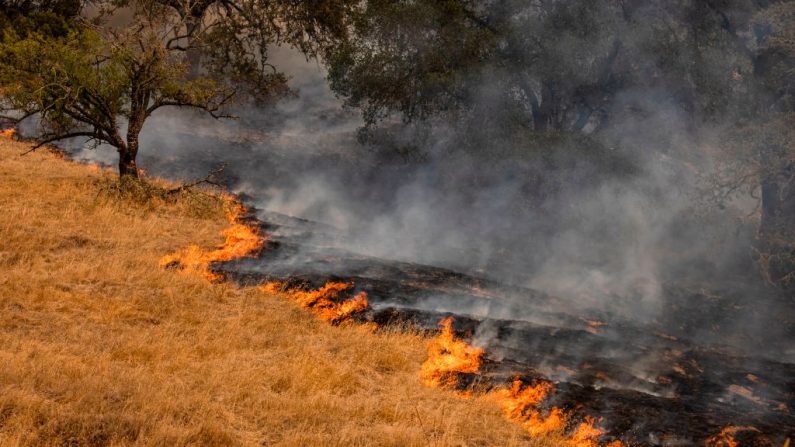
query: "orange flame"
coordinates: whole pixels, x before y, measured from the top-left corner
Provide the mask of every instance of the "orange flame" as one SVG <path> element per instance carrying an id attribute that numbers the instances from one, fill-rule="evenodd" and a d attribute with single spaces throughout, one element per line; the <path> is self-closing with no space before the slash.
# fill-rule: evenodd
<path id="1" fill-rule="evenodd" d="M 755 427 L 749 427 L 727 426 L 720 431 L 719 433 L 708 438 L 705 442 L 705 447 L 738 447 L 739 445 L 734 436 L 737 432 L 749 430 L 756 431 Z"/>
<path id="2" fill-rule="evenodd" d="M 503 406 L 503 411 L 507 418 L 520 424 L 532 436 L 543 436 L 557 433 L 562 435 L 569 423 L 570 416 L 560 408 L 554 407 L 545 415 L 541 412 L 540 405 L 555 389 L 550 382 L 543 381 L 523 387 L 521 380 L 515 380 L 510 389 L 499 389 L 491 392 Z M 598 439 L 604 434 L 603 430 L 595 427 L 595 420 L 588 416 L 584 421 L 578 424 L 570 434 L 564 435 L 566 446 L 575 447 L 598 447 Z M 621 441 L 612 441 L 608 447 L 622 447 Z"/>
<path id="3" fill-rule="evenodd" d="M 458 375 L 464 373 L 479 373 L 483 350 L 472 346 L 457 338 L 452 328 L 452 316 L 440 321 L 441 333 L 428 343 L 429 357 L 422 365 L 420 376 L 424 383 L 430 387 L 440 387 L 453 388 L 458 385 Z"/>
<path id="4" fill-rule="evenodd" d="M 187 273 L 198 274 L 210 281 L 217 281 L 222 279 L 222 275 L 212 272 L 209 267 L 211 263 L 216 262 L 228 261 L 252 255 L 263 247 L 265 239 L 259 235 L 257 229 L 239 222 L 240 217 L 247 210 L 237 202 L 231 202 L 231 206 L 224 212 L 231 226 L 223 232 L 225 239 L 224 243 L 213 250 L 206 251 L 196 245 L 192 245 L 171 255 L 163 257 L 160 261 L 161 266 L 178 265 L 181 271 Z"/>
<path id="5" fill-rule="evenodd" d="M 564 438 L 564 447 L 599 447 L 599 438 L 604 434 L 603 430 L 595 426 L 596 421 L 588 416 L 567 434 L 565 429 L 570 425 L 571 416 L 562 409 L 555 407 L 546 412 L 542 412 L 541 405 L 554 390 L 553 384 L 545 380 L 526 386 L 517 378 L 510 388 L 499 388 L 491 391 L 486 395 L 499 402 L 507 419 L 515 422 L 522 426 L 529 435 L 541 437 L 554 434 Z M 440 321 L 441 333 L 428 343 L 428 358 L 422 366 L 420 376 L 427 386 L 434 387 L 455 388 L 459 383 L 459 374 L 469 373 L 478 375 L 484 350 L 477 348 L 456 337 L 452 327 L 452 317 Z M 623 447 L 623 443 L 617 440 L 609 443 L 605 447 Z M 465 397 L 473 395 L 472 391 L 464 393 Z"/>
<path id="6" fill-rule="evenodd" d="M 552 383 L 546 382 L 539 382 L 538 384 L 522 388 L 522 382 L 519 380 L 515 380 L 512 385 L 511 389 L 502 389 L 495 391 L 496 396 L 501 401 L 505 415 L 512 419 L 518 419 L 524 417 L 528 409 L 534 408 L 542 403 L 553 389 Z"/>
<path id="7" fill-rule="evenodd" d="M 0 137 L 8 138 L 12 138 L 16 133 L 16 129 L 14 128 L 10 128 L 0 131 Z"/>
<path id="8" fill-rule="evenodd" d="M 594 426 L 595 422 L 594 418 L 590 417 L 586 417 L 584 421 L 578 424 L 578 425 L 570 436 L 569 443 L 571 446 L 582 447 L 595 447 L 599 445 L 598 440 L 604 433 L 604 431 Z M 621 445 L 619 441 L 615 441 L 610 444 L 617 445 Z"/>
<path id="9" fill-rule="evenodd" d="M 353 288 L 353 283 L 335 282 L 329 282 L 320 288 L 315 290 L 306 291 L 296 288 L 284 290 L 284 284 L 280 282 L 270 282 L 258 287 L 263 291 L 269 293 L 283 293 L 288 297 L 296 301 L 302 308 L 311 310 L 321 319 L 332 324 L 346 324 L 350 322 L 353 315 L 364 311 L 369 307 L 367 292 L 360 292 L 350 299 L 339 301 L 339 294 Z"/>

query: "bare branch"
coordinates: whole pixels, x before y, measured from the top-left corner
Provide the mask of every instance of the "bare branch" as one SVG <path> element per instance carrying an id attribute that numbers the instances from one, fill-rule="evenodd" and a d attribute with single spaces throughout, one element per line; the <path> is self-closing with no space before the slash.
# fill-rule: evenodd
<path id="1" fill-rule="evenodd" d="M 210 101 L 206 103 L 202 103 L 187 101 L 159 99 L 152 104 L 146 111 L 146 115 L 148 116 L 156 110 L 162 107 L 170 106 L 194 108 L 205 112 L 216 119 L 235 118 L 235 115 L 215 113 L 220 110 L 233 99 L 237 92 L 233 90 L 220 98 L 215 104 Z"/>
<path id="2" fill-rule="evenodd" d="M 213 179 L 222 173 L 226 167 L 225 163 L 219 166 L 211 171 L 203 178 L 180 186 L 166 191 L 165 194 L 169 195 L 181 192 L 197 186 L 203 184 L 208 184 L 214 186 L 220 187 L 225 186 L 218 182 Z"/>
<path id="3" fill-rule="evenodd" d="M 191 37 L 191 34 L 185 34 L 181 35 L 178 35 L 169 39 L 164 46 L 168 49 L 172 49 L 176 50 L 187 51 L 188 47 L 182 46 L 172 46 L 172 42 L 177 41 L 183 39 L 187 39 Z"/>
<path id="4" fill-rule="evenodd" d="M 70 133 L 61 134 L 46 139 L 39 142 L 30 149 L 20 154 L 21 155 L 26 155 L 50 143 L 57 141 L 71 138 L 84 136 L 89 137 L 93 140 L 105 140 L 93 132 L 72 132 Z"/>

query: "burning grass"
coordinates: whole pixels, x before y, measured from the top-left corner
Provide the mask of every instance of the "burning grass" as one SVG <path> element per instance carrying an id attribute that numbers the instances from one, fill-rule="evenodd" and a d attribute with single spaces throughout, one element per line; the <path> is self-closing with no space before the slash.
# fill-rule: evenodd
<path id="1" fill-rule="evenodd" d="M 740 447 L 745 444 L 737 439 L 738 435 L 749 432 L 759 432 L 756 428 L 748 426 L 728 426 L 723 428 L 720 432 L 708 438 L 704 443 L 705 447 Z M 789 447 L 790 440 L 788 437 L 784 443 L 784 447 Z"/>
<path id="2" fill-rule="evenodd" d="M 458 386 L 460 374 L 473 374 L 479 372 L 483 350 L 472 346 L 456 337 L 452 327 L 453 319 L 449 317 L 440 322 L 441 331 L 439 335 L 428 343 L 428 357 L 421 367 L 420 375 L 424 383 L 430 387 L 437 387 L 454 388 Z"/>
<path id="3" fill-rule="evenodd" d="M 195 244 L 189 246 L 173 254 L 165 256 L 159 261 L 162 267 L 175 268 L 184 273 L 196 274 L 212 282 L 223 280 L 223 276 L 213 272 L 210 267 L 212 263 L 232 260 L 254 255 L 261 249 L 265 242 L 265 238 L 259 234 L 259 229 L 241 222 L 241 218 L 247 210 L 241 205 L 230 198 L 225 198 L 225 215 L 230 226 L 223 231 L 224 243 L 211 250 L 206 250 Z"/>
<path id="4" fill-rule="evenodd" d="M 354 284 L 341 282 L 329 282 L 319 289 L 306 291 L 299 288 L 286 288 L 282 282 L 270 282 L 258 287 L 262 291 L 269 294 L 281 294 L 293 300 L 303 308 L 312 311 L 323 321 L 336 325 L 351 323 L 353 315 L 366 311 L 369 305 L 366 292 L 360 292 L 351 298 L 340 298 L 340 294 L 345 292 L 352 288 Z"/>
<path id="5" fill-rule="evenodd" d="M 511 387 L 491 389 L 485 392 L 485 397 L 497 401 L 500 405 L 506 418 L 516 423 L 535 439 L 550 439 L 556 446 L 567 447 L 596 447 L 603 445 L 607 447 L 623 447 L 621 441 L 613 441 L 606 444 L 600 444 L 599 440 L 605 432 L 595 426 L 595 419 L 587 417 L 580 423 L 573 423 L 573 415 L 555 406 L 543 411 L 542 404 L 555 391 L 552 383 L 544 381 L 525 386 L 520 380 L 515 380 Z M 459 389 L 461 385 L 460 376 L 465 375 L 479 375 L 484 350 L 470 345 L 456 336 L 452 326 L 453 322 L 452 316 L 440 322 L 441 331 L 438 336 L 428 343 L 428 357 L 422 366 L 420 376 L 426 385 L 435 388 Z M 462 396 L 472 397 L 477 390 L 468 389 Z"/>
<path id="6" fill-rule="evenodd" d="M 208 283 L 202 276 L 177 274 L 159 266 L 159 259 L 179 246 L 213 247 L 229 224 L 223 213 L 223 201 L 203 195 L 132 200 L 102 191 L 113 181 L 113 173 L 64 161 L 43 151 L 18 157 L 29 146 L 0 138 L 0 320 L 0 445 L 391 445 L 395 446 L 510 445 L 553 446 L 555 441 L 530 439 L 517 425 L 506 424 L 498 406 L 487 399 L 463 399 L 439 389 L 427 389 L 416 374 L 425 358 L 424 338 L 417 334 L 380 331 L 374 333 L 326 324 L 289 302 L 258 290 Z"/>

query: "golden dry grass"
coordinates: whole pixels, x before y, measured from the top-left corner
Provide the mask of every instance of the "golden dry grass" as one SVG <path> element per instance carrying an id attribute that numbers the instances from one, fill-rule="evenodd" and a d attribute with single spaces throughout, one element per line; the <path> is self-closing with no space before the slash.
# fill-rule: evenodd
<path id="1" fill-rule="evenodd" d="M 497 405 L 485 399 L 465 400 L 442 390 L 424 388 L 417 374 L 426 355 L 424 338 L 406 333 L 372 333 L 352 327 L 330 327 L 286 299 L 228 285 L 212 285 L 195 276 L 177 274 L 157 267 L 161 256 L 194 242 L 208 248 L 221 241 L 219 234 L 226 224 L 218 203 L 210 199 L 138 202 L 101 193 L 114 175 L 63 160 L 45 152 L 17 156 L 29 146 L 0 137 L 0 445 L 339 445 L 448 446 L 459 445 L 530 445 L 520 427 L 504 420 Z"/>

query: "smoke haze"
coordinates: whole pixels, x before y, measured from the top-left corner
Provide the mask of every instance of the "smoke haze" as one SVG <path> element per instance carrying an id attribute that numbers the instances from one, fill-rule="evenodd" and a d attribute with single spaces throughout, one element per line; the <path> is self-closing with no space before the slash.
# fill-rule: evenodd
<path id="1" fill-rule="evenodd" d="M 356 135 L 363 122 L 356 111 L 346 110 L 328 88 L 323 68 L 292 50 L 276 48 L 272 54 L 275 64 L 289 75 L 296 95 L 264 109 L 238 109 L 239 120 L 219 122 L 195 113 L 171 109 L 158 112 L 142 130 L 140 164 L 148 174 L 178 179 L 199 178 L 223 161 L 230 187 L 257 208 L 319 222 L 333 227 L 333 240 L 325 234 L 314 241 L 371 256 L 445 267 L 559 295 L 572 309 L 592 309 L 639 321 L 663 322 L 670 318 L 668 296 L 675 290 L 699 290 L 706 280 L 745 291 L 741 275 L 755 275 L 747 248 L 753 236 L 753 226 L 740 220 L 753 209 L 696 210 L 699 173 L 708 168 L 701 147 L 708 145 L 708 131 L 691 138 L 686 119 L 662 100 L 663 92 L 622 92 L 617 104 L 632 103 L 636 109 L 589 146 L 579 141 L 552 141 L 532 147 L 500 135 L 499 129 L 462 129 L 440 118 L 424 133 L 394 125 L 388 144 L 360 143 Z M 751 313 L 729 312 L 725 324 L 741 327 L 752 339 L 754 326 L 770 324 L 779 306 L 772 304 Z M 79 159 L 114 165 L 116 154 L 104 146 L 94 150 L 77 146 L 72 153 Z M 768 329 L 780 340 L 787 341 L 786 329 Z M 486 103 L 494 86 L 484 85 L 482 95 Z M 687 328 L 688 335 L 701 336 L 700 328 Z"/>

